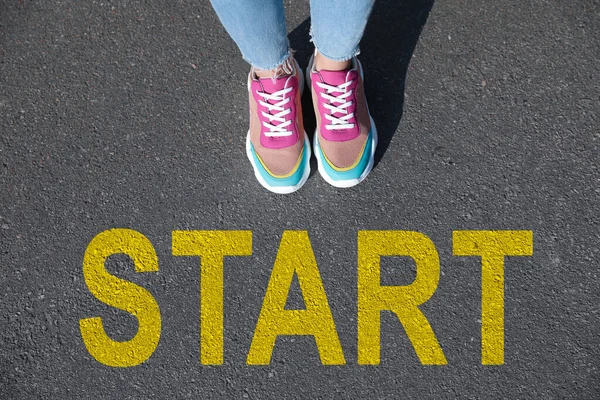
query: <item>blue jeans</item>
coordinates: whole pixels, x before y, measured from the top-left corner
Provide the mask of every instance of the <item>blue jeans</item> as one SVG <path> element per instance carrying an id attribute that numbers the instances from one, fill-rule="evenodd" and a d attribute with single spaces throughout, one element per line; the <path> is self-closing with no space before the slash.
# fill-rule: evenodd
<path id="1" fill-rule="evenodd" d="M 244 59 L 256 68 L 266 70 L 273 69 L 282 64 L 290 55 L 290 51 L 285 18 L 283 0 L 211 0 L 212 5 L 225 28 L 239 48 Z M 360 41 L 375 0 L 310 0 L 312 40 L 317 50 L 327 58 L 339 61 L 347 60 L 358 54 Z"/>

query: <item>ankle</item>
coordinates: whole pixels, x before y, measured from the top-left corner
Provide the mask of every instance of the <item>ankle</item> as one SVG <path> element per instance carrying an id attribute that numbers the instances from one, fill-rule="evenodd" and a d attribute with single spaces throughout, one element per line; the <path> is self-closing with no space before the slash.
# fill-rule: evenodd
<path id="1" fill-rule="evenodd" d="M 253 69 L 257 77 L 260 78 L 272 78 L 276 76 L 277 74 L 278 68 L 270 70 Z"/>
<path id="2" fill-rule="evenodd" d="M 351 68 L 351 60 L 338 61 L 330 59 L 324 56 L 319 52 L 317 52 L 314 60 L 315 70 L 320 71 L 318 70 L 323 70 L 338 71 L 347 70 Z"/>
<path id="3" fill-rule="evenodd" d="M 275 68 L 270 70 L 264 70 L 256 68 L 253 68 L 254 72 L 258 78 L 277 78 L 286 77 L 292 75 L 294 71 L 292 65 L 293 62 L 291 57 L 286 59 L 282 64 Z"/>

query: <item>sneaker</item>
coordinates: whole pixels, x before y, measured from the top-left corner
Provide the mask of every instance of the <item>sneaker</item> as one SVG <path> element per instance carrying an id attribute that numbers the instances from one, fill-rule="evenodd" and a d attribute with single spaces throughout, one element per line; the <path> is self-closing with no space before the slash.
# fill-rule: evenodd
<path id="1" fill-rule="evenodd" d="M 310 173 L 310 160 L 311 154 L 310 143 L 305 132 L 302 120 L 301 97 L 304 84 L 303 74 L 296 61 L 292 58 L 287 61 L 286 69 L 292 72 L 289 76 L 274 78 L 258 78 L 253 68 L 248 79 L 250 118 L 250 127 L 247 135 L 246 146 L 247 155 L 253 167 L 255 175 L 260 184 L 271 192 L 283 194 L 291 193 L 299 189 L 306 181 Z"/>
<path id="2" fill-rule="evenodd" d="M 314 140 L 314 152 L 317 159 L 319 173 L 328 183 L 336 187 L 351 187 L 363 181 L 373 168 L 375 151 L 378 139 L 375 125 L 369 113 L 364 91 L 362 66 L 356 56 L 352 60 L 352 69 L 342 71 L 314 70 L 314 55 L 310 59 L 306 75 L 312 94 L 317 124 Z"/>

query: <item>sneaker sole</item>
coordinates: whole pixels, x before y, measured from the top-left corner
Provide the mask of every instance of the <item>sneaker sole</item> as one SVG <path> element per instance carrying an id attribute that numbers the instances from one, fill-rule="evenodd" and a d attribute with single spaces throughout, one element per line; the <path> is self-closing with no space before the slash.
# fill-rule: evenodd
<path id="1" fill-rule="evenodd" d="M 368 163 L 361 175 L 357 178 L 353 179 L 343 180 L 335 179 L 329 175 L 323 165 L 324 161 L 322 160 L 323 156 L 323 152 L 320 148 L 318 138 L 318 133 L 315 129 L 314 144 L 313 142 L 315 158 L 317 159 L 318 170 L 323 179 L 332 186 L 340 188 L 347 188 L 355 186 L 362 182 L 372 170 L 374 165 L 376 148 L 378 141 L 378 137 L 376 128 L 373 120 L 370 116 L 372 146 L 371 147 L 371 152 Z"/>
<path id="2" fill-rule="evenodd" d="M 311 146 L 305 131 L 304 135 L 304 149 L 307 153 L 307 162 L 305 162 L 304 170 L 301 178 L 296 185 L 286 186 L 277 186 L 269 185 L 261 175 L 259 168 L 256 164 L 253 157 L 250 138 L 250 132 L 248 131 L 246 142 L 246 154 L 253 168 L 255 176 L 259 183 L 266 189 L 274 193 L 281 194 L 290 194 L 300 189 L 306 182 L 310 174 L 310 168 Z"/>

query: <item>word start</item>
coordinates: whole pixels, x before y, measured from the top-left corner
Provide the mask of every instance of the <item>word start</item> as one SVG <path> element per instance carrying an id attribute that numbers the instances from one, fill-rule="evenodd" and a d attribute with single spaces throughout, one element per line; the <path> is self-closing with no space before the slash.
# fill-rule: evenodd
<path id="1" fill-rule="evenodd" d="M 386 310 L 392 311 L 399 318 L 421 364 L 444 365 L 448 362 L 429 323 L 419 307 L 433 295 L 439 282 L 441 264 L 435 244 L 424 234 L 411 231 L 359 231 L 357 245 L 357 310 L 357 363 L 363 365 L 376 365 L 380 363 L 380 312 Z M 313 335 L 322 365 L 342 365 L 346 362 L 307 231 L 284 231 L 282 237 L 246 361 L 248 365 L 269 365 L 278 335 Z M 131 367 L 146 361 L 155 351 L 161 335 L 161 319 L 160 308 L 151 293 L 143 287 L 109 274 L 104 263 L 112 254 L 126 254 L 132 259 L 137 272 L 156 272 L 159 268 L 157 256 L 152 243 L 139 232 L 128 229 L 111 229 L 100 233 L 91 240 L 85 252 L 83 262 L 83 276 L 91 294 L 103 303 L 132 314 L 138 320 L 138 330 L 130 341 L 114 341 L 106 334 L 101 317 L 80 319 L 80 331 L 87 350 L 100 363 L 114 367 Z M 252 231 L 172 231 L 172 255 L 177 256 L 196 256 L 200 258 L 200 363 L 206 365 L 219 365 L 223 363 L 224 345 L 223 304 L 224 256 L 252 256 Z M 533 232 L 512 230 L 494 231 L 453 231 L 453 256 L 481 256 L 481 346 L 482 364 L 499 365 L 504 363 L 504 256 L 531 256 L 533 252 Z M 415 260 L 416 278 L 411 284 L 402 286 L 381 286 L 380 257 L 407 256 Z M 295 273 L 304 299 L 305 309 L 285 309 L 287 297 Z"/>

